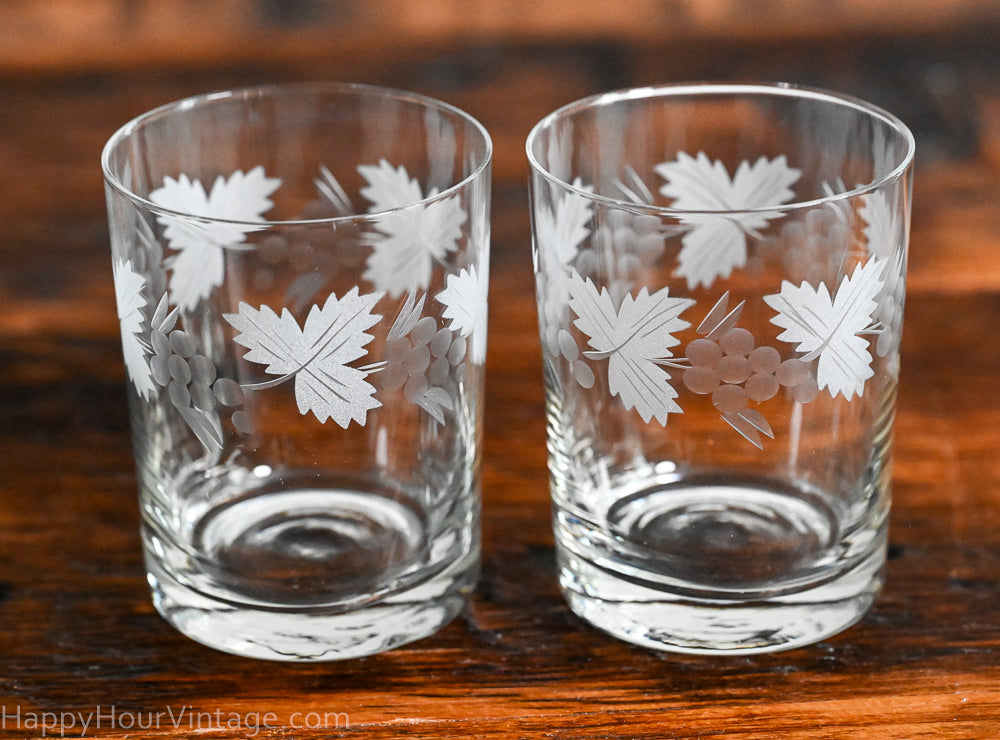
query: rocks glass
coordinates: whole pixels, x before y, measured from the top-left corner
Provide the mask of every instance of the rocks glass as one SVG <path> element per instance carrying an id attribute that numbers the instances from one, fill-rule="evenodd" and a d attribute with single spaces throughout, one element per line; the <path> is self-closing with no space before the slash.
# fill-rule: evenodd
<path id="1" fill-rule="evenodd" d="M 688 653 L 751 653 L 790 648 L 818 641 L 851 625 L 867 611 L 883 582 L 889 502 L 889 453 L 898 375 L 914 141 L 904 125 L 887 112 L 846 96 L 786 86 L 695 85 L 637 89 L 595 96 L 566 106 L 540 121 L 528 139 L 535 267 L 546 386 L 549 458 L 560 586 L 573 612 L 612 635 L 648 647 Z"/>
<path id="2" fill-rule="evenodd" d="M 247 89 L 196 97 L 154 110 L 127 124 L 110 139 L 103 156 L 114 270 L 142 513 L 142 539 L 154 604 L 167 621 L 195 640 L 234 654 L 279 660 L 330 660 L 372 654 L 431 634 L 455 616 L 473 587 L 479 564 L 479 467 L 488 274 L 490 138 L 478 123 L 454 108 L 417 95 L 371 87 L 331 84 Z"/>

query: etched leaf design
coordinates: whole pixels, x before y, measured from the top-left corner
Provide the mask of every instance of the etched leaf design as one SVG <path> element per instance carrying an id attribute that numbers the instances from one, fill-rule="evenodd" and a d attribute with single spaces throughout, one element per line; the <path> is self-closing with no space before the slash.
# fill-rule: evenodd
<path id="1" fill-rule="evenodd" d="M 371 281 L 378 289 L 396 298 L 407 292 L 426 288 L 429 284 L 434 262 L 457 248 L 467 216 L 457 196 L 417 205 L 418 201 L 435 196 L 438 191 L 431 189 L 425 196 L 418 181 L 410 178 L 404 167 L 395 168 L 384 159 L 377 166 L 363 165 L 357 169 L 369 184 L 360 193 L 371 202 L 369 213 L 380 213 L 376 225 L 378 233 L 372 236 L 373 251 L 368 260 L 364 278 Z"/>
<path id="2" fill-rule="evenodd" d="M 302 328 L 286 307 L 279 316 L 266 304 L 257 310 L 244 302 L 240 304 L 238 313 L 224 315 L 225 319 L 240 332 L 233 340 L 250 350 L 243 357 L 250 362 L 266 365 L 265 372 L 281 377 L 251 388 L 262 389 L 294 378 L 296 400 L 300 414 L 313 413 L 322 423 L 331 418 L 344 429 L 352 420 L 364 426 L 368 411 L 381 405 L 373 396 L 376 389 L 366 380 L 368 372 L 347 365 L 366 354 L 365 346 L 374 338 L 365 331 L 378 322 L 382 316 L 371 313 L 383 293 L 361 294 L 355 286 L 340 300 L 332 293 L 323 306 L 312 305 Z"/>
<path id="3" fill-rule="evenodd" d="M 731 413 L 723 413 L 720 417 L 745 439 L 759 449 L 764 449 L 761 434 L 774 440 L 774 432 L 764 416 L 759 412 L 753 409 L 741 409 L 740 411 Z"/>
<path id="4" fill-rule="evenodd" d="M 148 344 L 143 338 L 145 319 L 143 310 L 148 303 L 142 293 L 145 286 L 145 279 L 132 268 L 131 260 L 116 260 L 113 264 L 113 276 L 116 295 L 117 311 L 120 324 L 124 361 L 128 375 L 138 394 L 142 397 L 150 397 L 155 391 L 148 359 L 150 348 Z"/>
<path id="5" fill-rule="evenodd" d="M 321 194 L 339 215 L 350 215 L 352 211 L 351 200 L 345 190 L 331 171 L 325 166 L 320 166 L 320 176 L 314 179 L 314 183 Z"/>
<path id="6" fill-rule="evenodd" d="M 557 332 L 564 322 L 564 313 L 568 298 L 568 282 L 570 266 L 580 253 L 582 244 L 591 236 L 590 223 L 593 214 L 590 200 L 579 192 L 569 191 L 554 196 L 551 208 L 540 205 L 533 210 L 534 227 L 533 231 L 535 243 L 532 252 L 535 272 L 539 280 L 539 299 L 542 310 L 541 320 L 542 342 L 550 348 L 556 348 Z M 593 190 L 583 185 L 578 177 L 573 184 L 576 188 L 586 191 Z"/>
<path id="7" fill-rule="evenodd" d="M 873 375 L 868 341 L 859 334 L 872 332 L 873 314 L 877 307 L 877 297 L 883 286 L 884 260 L 872 257 L 865 265 L 858 264 L 851 276 L 845 276 L 832 298 L 825 283 L 816 288 L 805 282 L 798 286 L 784 280 L 779 293 L 763 297 L 765 302 L 778 312 L 770 321 L 786 330 L 777 336 L 779 340 L 795 344 L 800 352 L 807 353 L 803 360 L 808 361 L 818 357 L 817 382 L 820 389 L 827 388 L 833 397 L 840 393 L 848 400 L 863 393 L 865 381 Z"/>
<path id="8" fill-rule="evenodd" d="M 395 168 L 383 158 L 378 165 L 360 165 L 357 170 L 369 184 L 359 192 L 371 203 L 370 212 L 383 211 L 414 203 L 423 198 L 422 188 L 417 180 L 411 178 L 403 165 Z"/>
<path id="9" fill-rule="evenodd" d="M 900 221 L 884 193 L 874 193 L 863 196 L 860 214 L 866 224 L 864 231 L 867 241 L 869 254 L 886 259 L 886 265 L 883 277 L 885 285 L 878 298 L 878 307 L 873 316 L 881 330 L 876 346 L 876 353 L 884 358 L 896 346 L 901 329 L 905 289 L 904 276 L 905 272 L 904 251 L 901 245 L 904 238 Z M 898 369 L 894 361 L 893 372 Z"/>
<path id="10" fill-rule="evenodd" d="M 588 338 L 593 351 L 583 353 L 590 359 L 608 359 L 608 374 L 609 390 L 620 398 L 626 409 L 634 408 L 646 422 L 655 417 L 664 426 L 669 412 L 680 413 L 681 409 L 673 399 L 678 395 L 670 383 L 670 376 L 662 366 L 663 361 L 672 356 L 669 348 L 680 343 L 672 334 L 691 325 L 678 316 L 695 302 L 690 299 L 670 297 L 666 287 L 650 295 L 645 287 L 634 297 L 628 292 L 617 310 L 608 289 L 598 290 L 590 279 L 585 280 L 574 270 L 569 279 L 570 307 L 577 317 L 575 324 Z"/>
<path id="11" fill-rule="evenodd" d="M 542 255 L 547 271 L 551 274 L 565 271 L 577 254 L 581 244 L 590 234 L 589 223 L 592 217 L 592 207 L 590 201 L 578 192 L 566 191 L 562 197 L 556 198 L 552 209 L 540 208 L 535 213 L 535 230 L 539 244 L 539 251 Z M 572 185 L 576 188 L 587 191 L 593 190 L 584 186 L 578 177 Z"/>
<path id="12" fill-rule="evenodd" d="M 409 334 L 422 316 L 426 295 L 421 295 L 418 301 L 415 293 L 408 293 L 403 305 L 388 332 L 386 340 L 390 341 L 403 337 Z"/>
<path id="13" fill-rule="evenodd" d="M 450 329 L 464 337 L 471 338 L 470 356 L 473 363 L 482 364 L 486 357 L 487 316 L 488 312 L 488 269 L 485 265 L 479 272 L 474 266 L 467 269 L 462 269 L 458 275 L 449 275 L 446 280 L 446 287 L 436 296 L 436 300 L 444 305 L 443 318 L 450 320 Z"/>
<path id="14" fill-rule="evenodd" d="M 182 174 L 176 179 L 165 177 L 163 186 L 150 193 L 150 201 L 161 207 L 178 213 L 162 214 L 157 218 L 164 227 L 164 235 L 177 254 L 170 259 L 171 275 L 169 285 L 172 302 L 183 310 L 192 310 L 222 282 L 225 268 L 223 249 L 242 245 L 246 234 L 254 229 L 249 223 L 262 221 L 262 215 L 274 205 L 269 197 L 281 184 L 281 180 L 266 177 L 263 167 L 258 166 L 246 173 L 237 170 L 227 179 L 219 176 L 207 194 L 201 182 Z"/>
<path id="15" fill-rule="evenodd" d="M 654 170 L 667 181 L 660 189 L 661 194 L 673 199 L 672 206 L 679 209 L 704 212 L 687 216 L 683 219 L 689 230 L 682 240 L 683 245 L 678 257 L 679 264 L 676 274 L 686 279 L 691 289 L 699 285 L 710 286 L 717 277 L 728 277 L 734 268 L 744 267 L 747 257 L 747 235 L 754 235 L 772 219 L 781 215 L 778 211 L 756 210 L 782 205 L 794 196 L 791 186 L 799 179 L 800 171 L 790 167 L 783 155 L 771 160 L 761 156 L 753 165 L 744 159 L 731 178 L 721 161 L 711 159 L 701 151 L 695 158 L 681 151 L 675 161 L 657 165 Z"/>

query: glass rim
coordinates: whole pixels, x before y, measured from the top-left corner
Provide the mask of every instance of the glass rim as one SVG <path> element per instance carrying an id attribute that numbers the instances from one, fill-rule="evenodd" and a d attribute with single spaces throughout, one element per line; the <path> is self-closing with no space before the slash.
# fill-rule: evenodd
<path id="1" fill-rule="evenodd" d="M 669 217 L 710 216 L 783 212 L 808 209 L 839 202 L 877 191 L 888 184 L 900 180 L 912 166 L 915 154 L 915 139 L 909 128 L 897 116 L 878 106 L 857 97 L 819 88 L 782 82 L 758 83 L 693 82 L 626 88 L 590 95 L 564 105 L 549 113 L 534 125 L 527 138 L 525 147 L 530 169 L 554 185 L 590 200 L 607 206 L 639 213 L 654 213 Z M 538 160 L 533 151 L 536 141 L 560 119 L 577 112 L 627 101 L 654 98 L 666 99 L 684 96 L 691 98 L 710 95 L 735 97 L 744 96 L 797 98 L 823 102 L 847 109 L 852 109 L 870 118 L 882 121 L 905 142 L 905 151 L 899 162 L 887 173 L 865 184 L 813 199 L 752 208 L 721 210 L 698 210 L 648 204 L 597 193 L 556 176 Z"/>
<path id="2" fill-rule="evenodd" d="M 199 222 L 249 227 L 259 230 L 277 226 L 306 226 L 344 224 L 378 220 L 391 213 L 427 206 L 454 196 L 482 175 L 490 166 L 493 155 L 493 142 L 485 126 L 474 117 L 456 106 L 426 95 L 396 88 L 358 83 L 326 82 L 300 82 L 296 83 L 279 83 L 245 86 L 193 95 L 162 104 L 136 116 L 118 128 L 105 143 L 101 155 L 101 165 L 105 183 L 117 193 L 142 209 L 158 214 Z M 212 217 L 164 207 L 133 191 L 112 169 L 111 160 L 114 151 L 149 122 L 219 101 L 255 96 L 265 97 L 280 94 L 349 94 L 396 99 L 452 115 L 469 125 L 482 139 L 483 151 L 474 169 L 461 180 L 438 192 L 402 205 L 376 211 L 316 218 L 243 220 Z"/>

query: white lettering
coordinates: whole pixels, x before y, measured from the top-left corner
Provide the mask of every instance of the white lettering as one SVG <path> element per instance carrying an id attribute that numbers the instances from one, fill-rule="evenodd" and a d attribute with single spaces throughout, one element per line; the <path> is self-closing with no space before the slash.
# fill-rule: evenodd
<path id="1" fill-rule="evenodd" d="M 187 713 L 188 709 L 187 705 L 182 706 L 179 713 L 175 717 L 172 706 L 168 705 L 167 710 L 171 722 L 174 729 L 179 729 L 180 725 L 183 720 L 185 714 Z"/>
<path id="2" fill-rule="evenodd" d="M 189 704 L 178 707 L 167 705 L 159 712 L 147 710 L 123 711 L 115 705 L 97 705 L 91 710 L 61 710 L 25 711 L 19 706 L 2 704 L 0 708 L 0 730 L 10 729 L 30 732 L 39 737 L 64 737 L 68 734 L 83 738 L 103 729 L 124 731 L 153 730 L 169 725 L 175 730 L 201 731 L 226 729 L 240 731 L 247 737 L 258 737 L 262 730 L 282 725 L 274 711 L 253 711 L 244 713 L 220 709 L 196 711 Z M 290 716 L 288 724 L 291 729 L 349 728 L 350 722 L 347 712 L 297 711 Z"/>
<path id="3" fill-rule="evenodd" d="M 19 704 L 16 708 L 16 714 L 7 714 L 7 707 L 4 703 L 2 706 L 2 714 L 0 714 L 0 729 L 6 729 L 7 725 L 8 719 L 12 720 L 12 727 L 17 728 L 21 726 L 21 708 Z"/>
<path id="4" fill-rule="evenodd" d="M 95 729 L 100 729 L 102 726 L 102 720 L 105 719 L 109 720 L 107 727 L 112 729 L 116 727 L 115 722 L 116 710 L 115 705 L 111 705 L 110 710 L 110 714 L 102 714 L 102 705 L 97 705 L 96 710 L 96 720 Z"/>
<path id="5" fill-rule="evenodd" d="M 82 711 L 77 713 L 80 720 L 81 728 L 81 737 L 85 737 L 88 729 L 93 718 L 93 711 L 85 715 Z"/>

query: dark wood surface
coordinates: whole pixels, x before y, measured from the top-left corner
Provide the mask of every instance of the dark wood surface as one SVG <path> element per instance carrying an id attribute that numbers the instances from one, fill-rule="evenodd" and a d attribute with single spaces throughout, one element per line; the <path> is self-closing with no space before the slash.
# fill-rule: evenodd
<path id="1" fill-rule="evenodd" d="M 647 3 L 628 4 L 608 27 L 551 0 L 566 13 L 517 21 L 518 3 L 475 3 L 463 36 L 458 4 L 437 2 L 426 24 L 365 26 L 367 43 L 333 44 L 318 32 L 251 37 L 217 26 L 218 45 L 128 36 L 122 24 L 122 54 L 98 44 L 100 33 L 77 39 L 76 58 L 51 33 L 29 44 L 31 23 L 4 27 L 25 52 L 0 54 L 0 624 L 0 737 L 74 736 L 125 737 L 336 737 L 352 735 L 441 737 L 1000 738 L 1000 178 L 1000 10 L 995 3 L 958 2 L 950 16 L 936 3 L 859 3 L 910 17 L 899 24 L 830 23 L 821 3 L 801 2 L 804 16 L 766 27 L 759 14 L 790 4 L 702 2 L 719 17 L 686 35 L 665 23 L 643 24 Z M 137 510 L 99 161 L 100 147 L 117 126 L 146 109 L 188 94 L 236 85 L 298 79 L 353 80 L 413 89 L 447 100 L 477 115 L 494 134 L 496 149 L 484 487 L 484 573 L 467 612 L 434 637 L 380 656 L 329 665 L 279 665 L 235 658 L 198 646 L 159 619 L 148 598 L 140 555 Z M 897 432 L 888 586 L 868 616 L 850 631 L 815 646 L 767 656 L 732 658 L 683 657 L 631 648 L 587 627 L 568 611 L 557 590 L 549 519 L 540 361 L 532 286 L 523 141 L 531 125 L 546 112 L 581 95 L 622 86 L 692 79 L 782 79 L 855 93 L 893 110 L 914 128 L 919 147 Z M 740 25 L 740 7 L 756 9 L 750 26 Z M 329 3 L 292 3 L 305 13 Z M 50 1 L 67 12 L 87 4 Z M 121 2 L 135 14 L 151 4 Z"/>

